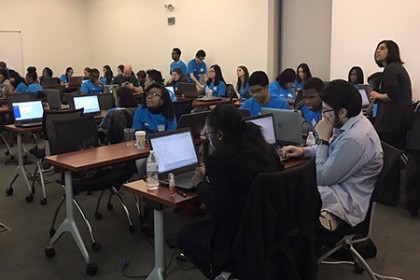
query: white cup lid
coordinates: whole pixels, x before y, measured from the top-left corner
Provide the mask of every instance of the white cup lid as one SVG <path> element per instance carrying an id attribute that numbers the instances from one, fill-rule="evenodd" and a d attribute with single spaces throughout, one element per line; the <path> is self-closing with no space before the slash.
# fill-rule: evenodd
<path id="1" fill-rule="evenodd" d="M 137 131 L 136 130 L 135 135 L 146 135 L 146 132 L 144 131 Z"/>

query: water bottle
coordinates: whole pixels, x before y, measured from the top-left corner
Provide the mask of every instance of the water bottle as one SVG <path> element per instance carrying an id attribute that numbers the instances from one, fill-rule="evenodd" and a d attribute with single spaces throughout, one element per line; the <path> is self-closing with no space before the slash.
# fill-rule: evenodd
<path id="1" fill-rule="evenodd" d="M 147 164 L 146 168 L 147 174 L 147 189 L 150 190 L 157 190 L 159 185 L 158 174 L 158 166 L 157 162 L 156 157 L 153 150 L 151 150 L 147 159 Z"/>
<path id="2" fill-rule="evenodd" d="M 173 173 L 169 173 L 168 177 L 169 179 L 169 194 L 171 197 L 175 196 L 176 191 L 175 186 L 175 180 L 174 175 Z"/>
<path id="3" fill-rule="evenodd" d="M 309 131 L 308 135 L 306 139 L 306 144 L 307 146 L 311 146 L 316 144 L 315 135 L 314 137 L 313 131 Z"/>

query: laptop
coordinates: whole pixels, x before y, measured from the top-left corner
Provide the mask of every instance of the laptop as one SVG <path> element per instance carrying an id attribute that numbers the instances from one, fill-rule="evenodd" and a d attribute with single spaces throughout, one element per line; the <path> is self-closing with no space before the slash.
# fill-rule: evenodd
<path id="1" fill-rule="evenodd" d="M 204 97 L 198 98 L 195 100 L 202 102 L 209 102 L 213 101 L 222 100 L 222 98 L 221 97 L 213 96 L 206 96 Z"/>
<path id="2" fill-rule="evenodd" d="M 182 93 L 185 98 L 197 98 L 198 96 L 198 92 L 195 84 L 194 83 L 180 82 L 179 87 L 178 89 L 180 93 Z"/>
<path id="3" fill-rule="evenodd" d="M 53 88 L 57 88 L 59 84 L 59 78 L 55 77 L 44 77 L 42 83 L 42 88 L 44 89 Z"/>
<path id="4" fill-rule="evenodd" d="M 12 109 L 14 117 L 14 122 L 15 126 L 19 127 L 23 127 L 38 126 L 42 125 L 43 113 L 44 112 L 42 103 L 41 99 L 36 101 L 20 102 L 12 103 Z"/>
<path id="5" fill-rule="evenodd" d="M 154 150 L 158 165 L 159 179 L 164 182 L 167 182 L 168 173 L 173 173 L 175 176 L 175 182 L 176 186 L 188 190 L 193 188 L 192 179 L 195 173 L 195 169 L 199 163 L 192 137 L 191 130 L 188 128 L 184 128 L 165 132 L 153 134 L 149 136 L 149 141 L 152 149 Z"/>
<path id="6" fill-rule="evenodd" d="M 84 108 L 83 114 L 85 115 L 87 114 L 96 116 L 100 116 L 100 112 L 101 112 L 97 95 L 88 95 L 84 96 L 76 96 L 73 98 L 75 111 L 79 109 Z"/>
<path id="7" fill-rule="evenodd" d="M 45 90 L 44 89 L 49 107 L 49 109 L 54 110 L 60 110 L 62 106 L 61 101 L 60 95 L 58 90 L 47 90 L 49 89 Z"/>
<path id="8" fill-rule="evenodd" d="M 367 89 L 368 85 L 359 85 L 359 86 L 358 90 L 362 99 L 362 108 L 364 108 L 368 107 L 370 103 L 370 99 L 369 98 Z"/>
<path id="9" fill-rule="evenodd" d="M 268 114 L 272 113 L 274 118 L 276 140 L 279 145 L 302 145 L 302 117 L 300 111 L 284 109 L 270 108 L 261 108 L 261 114 Z"/>
<path id="10" fill-rule="evenodd" d="M 113 85 L 104 85 L 103 93 L 106 94 L 116 93 L 116 92 L 120 86 L 115 84 L 111 84 Z"/>
<path id="11" fill-rule="evenodd" d="M 173 86 L 169 86 L 165 87 L 167 90 L 170 96 L 170 98 L 172 102 L 176 102 L 177 100 L 177 98 L 175 94 L 175 90 Z"/>
<path id="12" fill-rule="evenodd" d="M 177 125 L 177 129 L 186 128 L 190 128 L 191 130 L 192 135 L 194 139 L 199 138 L 203 129 L 205 125 L 206 118 L 210 111 L 204 111 L 202 112 L 187 114 L 182 115 L 179 120 Z"/>
<path id="13" fill-rule="evenodd" d="M 82 83 L 83 77 L 79 76 L 72 76 L 70 79 L 69 83 L 69 87 L 79 87 Z"/>

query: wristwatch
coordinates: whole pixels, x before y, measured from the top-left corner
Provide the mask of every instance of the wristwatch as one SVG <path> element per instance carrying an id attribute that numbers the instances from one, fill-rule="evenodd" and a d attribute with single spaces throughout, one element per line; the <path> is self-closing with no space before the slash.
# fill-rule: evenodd
<path id="1" fill-rule="evenodd" d="M 329 142 L 325 140 L 321 139 L 317 139 L 316 144 L 319 145 L 325 145 L 329 146 Z"/>

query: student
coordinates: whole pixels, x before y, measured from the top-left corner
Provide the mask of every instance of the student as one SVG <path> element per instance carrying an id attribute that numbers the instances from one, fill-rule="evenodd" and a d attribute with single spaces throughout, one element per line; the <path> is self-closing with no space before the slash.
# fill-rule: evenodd
<path id="1" fill-rule="evenodd" d="M 377 72 L 370 75 L 367 79 L 368 85 L 368 91 L 367 89 L 369 96 L 372 91 L 379 91 L 380 86 L 383 73 L 381 72 Z M 371 102 L 366 110 L 366 114 L 374 124 L 375 117 L 376 119 L 378 104 L 375 102 Z"/>
<path id="2" fill-rule="evenodd" d="M 120 75 L 122 75 L 124 71 L 124 65 L 118 65 L 117 70 L 117 76 Z"/>
<path id="3" fill-rule="evenodd" d="M 185 76 L 188 72 L 187 67 L 183 61 L 181 59 L 180 61 L 181 51 L 179 48 L 174 48 L 171 54 L 173 61 L 170 66 L 170 72 L 168 73 L 172 74 L 172 73 L 175 68 L 179 68 Z"/>
<path id="4" fill-rule="evenodd" d="M 206 54 L 204 50 L 198 50 L 196 54 L 195 58 L 191 60 L 188 64 L 188 75 L 187 77 L 189 82 L 194 82 L 198 88 L 203 89 L 203 85 L 201 84 L 200 83 L 200 79 L 203 75 L 204 80 L 207 81 L 207 70 L 206 65 L 204 61 L 206 56 Z"/>
<path id="5" fill-rule="evenodd" d="M 177 68 L 175 68 L 174 70 L 173 68 L 171 79 L 169 83 L 165 86 L 169 86 L 174 87 L 174 91 L 176 95 L 179 95 L 179 86 L 180 82 L 186 82 L 187 80 L 186 76 L 182 73 L 181 69 Z"/>
<path id="6" fill-rule="evenodd" d="M 151 69 L 146 71 L 145 88 L 147 88 L 151 85 L 155 83 L 157 83 L 161 85 L 163 84 L 163 80 L 162 75 L 160 71 L 153 69 Z"/>
<path id="7" fill-rule="evenodd" d="M 206 92 L 211 92 L 212 96 L 223 97 L 227 96 L 226 95 L 226 84 L 223 77 L 220 66 L 216 64 L 211 66 L 208 72 L 209 76 L 209 77 L 204 86 L 205 93 Z"/>
<path id="8" fill-rule="evenodd" d="M 128 64 L 123 66 L 123 73 L 113 78 L 112 84 L 117 84 L 121 86 L 125 86 L 132 90 L 133 91 L 140 94 L 143 93 L 143 88 L 139 85 L 138 81 L 133 74 L 132 67 L 132 66 Z"/>
<path id="9" fill-rule="evenodd" d="M 61 75 L 60 78 L 60 84 L 62 85 L 66 85 L 67 87 L 70 81 L 70 79 L 73 75 L 74 71 L 72 67 L 67 67 L 65 73 L 66 74 Z"/>
<path id="10" fill-rule="evenodd" d="M 297 73 L 295 83 L 294 81 L 294 85 L 295 89 L 300 90 L 302 90 L 304 85 L 304 82 L 310 78 L 312 77 L 309 67 L 306 63 L 300 63 L 302 64 L 298 65 L 296 73 Z"/>
<path id="11" fill-rule="evenodd" d="M 10 81 L 8 78 L 8 73 L 6 69 L 2 68 L 0 68 L 0 97 L 4 97 L 11 92 L 13 92 Z"/>
<path id="12" fill-rule="evenodd" d="M 271 108 L 288 109 L 289 107 L 288 103 L 281 97 L 273 95 L 269 93 L 268 86 L 269 82 L 268 77 L 265 72 L 260 71 L 256 71 L 250 76 L 249 81 L 251 98 L 247 99 L 241 106 L 240 108 L 249 109 L 252 116 L 256 116 L 260 114 L 262 107 Z"/>
<path id="13" fill-rule="evenodd" d="M 98 94 L 104 91 L 102 85 L 99 80 L 99 70 L 95 68 L 91 68 L 93 69 L 90 69 L 90 79 L 81 84 L 80 92 L 83 94 Z"/>
<path id="14" fill-rule="evenodd" d="M 20 73 L 13 71 L 15 72 L 12 72 L 9 79 L 11 84 L 13 88 L 15 93 L 23 93 L 26 91 L 27 87 L 26 81 L 18 74 Z"/>
<path id="15" fill-rule="evenodd" d="M 42 87 L 38 82 L 37 72 L 28 72 L 26 76 L 26 80 L 28 85 L 25 91 L 25 93 L 30 93 L 31 97 L 34 99 L 40 98 L 39 97 L 39 95 L 42 91 Z"/>
<path id="16" fill-rule="evenodd" d="M 277 75 L 276 81 L 271 82 L 269 85 L 268 91 L 269 91 L 271 95 L 279 96 L 285 99 L 289 104 L 290 105 L 292 105 L 295 99 L 295 93 L 293 89 L 292 90 L 292 85 L 296 78 L 296 74 L 294 70 L 290 68 L 286 68 L 278 77 Z"/>
<path id="17" fill-rule="evenodd" d="M 146 76 L 147 76 L 146 71 L 142 70 L 139 70 L 136 74 L 139 84 L 142 88 L 145 88 Z"/>
<path id="18" fill-rule="evenodd" d="M 336 80 L 331 82 L 326 86 L 322 95 L 323 106 L 322 110 L 323 118 L 316 127 L 318 134 L 318 145 L 306 147 L 289 146 L 283 147 L 282 152 L 285 157 L 316 157 L 316 167 L 318 188 L 322 201 L 322 206 L 320 217 L 319 231 L 322 244 L 334 244 L 351 231 L 351 228 L 364 221 L 370 204 L 370 199 L 375 185 L 376 179 L 382 168 L 383 162 L 383 153 L 379 138 L 370 121 L 365 118 L 361 112 L 362 102 L 361 97 L 357 89 L 349 83 L 343 80 Z"/>
<path id="19" fill-rule="evenodd" d="M 49 78 L 53 77 L 53 71 L 48 67 L 44 67 L 44 69 L 42 71 L 42 76 L 39 78 L 41 86 L 42 86 L 44 78 Z"/>
<path id="20" fill-rule="evenodd" d="M 100 80 L 101 83 L 105 85 L 111 85 L 113 77 L 113 73 L 110 66 L 109 65 L 105 65 L 103 68 L 103 76 Z"/>
<path id="21" fill-rule="evenodd" d="M 349 82 L 358 88 L 358 86 L 364 83 L 364 76 L 363 71 L 359 66 L 355 66 L 351 68 L 348 74 L 348 82 Z"/>
<path id="22" fill-rule="evenodd" d="M 5 69 L 7 74 L 7 78 L 8 77 L 14 72 L 16 72 L 12 69 L 8 68 L 6 62 L 2 61 L 0 61 L 0 69 Z"/>
<path id="23" fill-rule="evenodd" d="M 303 96 L 304 104 L 300 108 L 304 117 L 306 121 L 310 126 L 312 130 L 313 130 L 320 120 L 321 118 L 322 104 L 322 100 L 320 96 L 322 93 L 324 85 L 321 79 L 317 78 L 310 78 L 306 80 L 303 86 Z"/>
<path id="24" fill-rule="evenodd" d="M 259 173 L 266 172 L 277 172 L 284 169 L 275 150 L 265 140 L 259 127 L 251 122 L 247 123 L 243 120 L 237 108 L 229 104 L 224 104 L 216 107 L 207 117 L 205 128 L 205 132 L 214 151 L 209 157 L 206 163 L 205 170 L 198 169 L 191 182 L 196 186 L 201 201 L 209 214 L 204 220 L 193 222 L 185 226 L 178 232 L 177 245 L 186 258 L 199 268 L 206 277 L 212 279 L 224 270 L 236 269 L 233 248 L 233 242 L 236 235 L 252 182 Z"/>
<path id="25" fill-rule="evenodd" d="M 238 81 L 237 79 L 236 89 L 239 94 L 239 96 L 241 100 L 245 100 L 251 97 L 249 93 L 249 73 L 247 67 L 243 66 L 238 66 L 237 69 L 237 73 Z"/>
<path id="26" fill-rule="evenodd" d="M 90 79 L 91 70 L 93 70 L 89 67 L 85 67 L 84 70 L 83 82 L 84 81 L 86 81 Z"/>
<path id="27" fill-rule="evenodd" d="M 35 66 L 30 66 L 28 67 L 27 68 L 27 74 L 32 73 L 36 73 L 37 69 Z M 37 76 L 38 78 L 38 75 Z"/>

